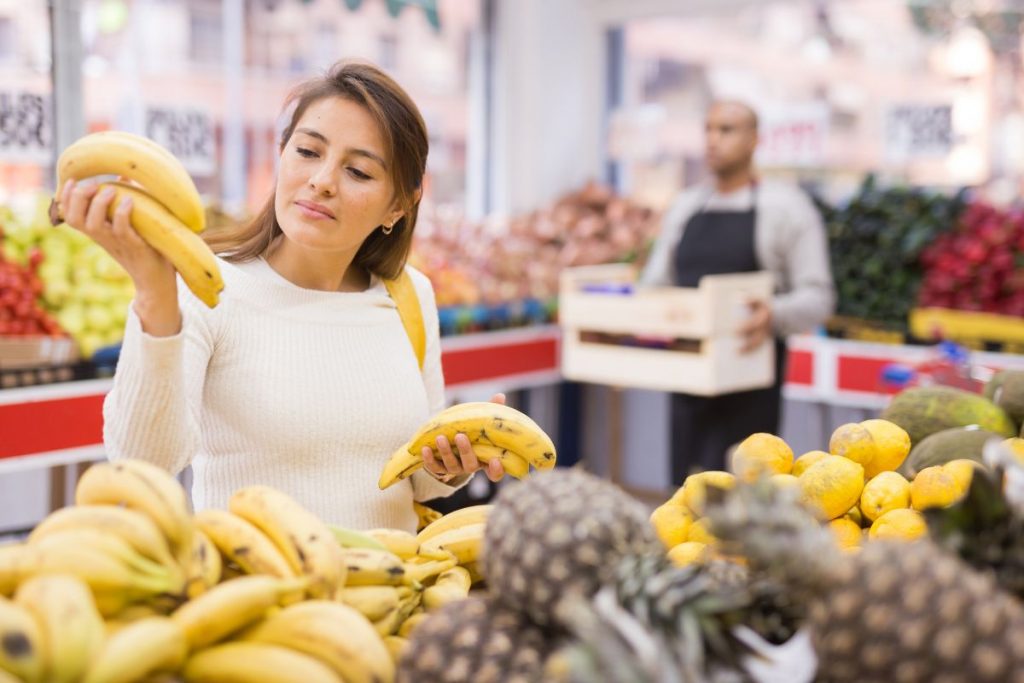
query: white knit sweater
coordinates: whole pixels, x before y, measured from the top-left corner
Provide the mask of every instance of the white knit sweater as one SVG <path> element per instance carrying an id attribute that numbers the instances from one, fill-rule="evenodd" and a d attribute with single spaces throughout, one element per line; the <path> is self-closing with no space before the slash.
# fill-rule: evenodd
<path id="1" fill-rule="evenodd" d="M 158 338 L 144 333 L 134 312 L 130 313 L 114 384 L 104 403 L 104 438 L 109 458 L 140 458 L 177 473 L 191 463 L 193 470 L 192 498 L 195 509 L 226 508 L 231 493 L 247 485 L 267 484 L 286 492 L 327 522 L 354 528 L 387 527 L 414 531 L 417 521 L 411 502 L 449 495 L 455 490 L 422 471 L 382 492 L 376 482 L 387 459 L 430 415 L 445 407 L 437 310 L 429 279 L 410 268 L 424 315 L 427 334 L 426 355 L 422 375 L 393 301 L 376 277 L 367 292 L 343 293 L 303 289 L 280 276 L 262 258 L 241 264 L 219 261 L 225 284 L 218 307 L 208 310 L 179 282 L 183 329 L 177 336 Z"/>

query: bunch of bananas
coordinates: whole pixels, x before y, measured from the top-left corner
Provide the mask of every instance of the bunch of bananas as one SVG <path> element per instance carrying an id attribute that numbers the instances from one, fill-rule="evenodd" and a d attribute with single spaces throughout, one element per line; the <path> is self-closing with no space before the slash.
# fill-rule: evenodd
<path id="1" fill-rule="evenodd" d="M 134 459 L 94 465 L 79 479 L 75 506 L 58 510 L 41 522 L 24 542 L 0 547 L 0 682 L 117 683 L 144 680 L 225 681 L 389 682 L 394 679 L 396 663 L 412 630 L 434 609 L 468 596 L 472 584 L 480 579 L 477 567 L 489 505 L 472 506 L 432 520 L 417 535 L 393 529 L 354 530 L 328 526 L 288 496 L 268 486 L 243 487 L 229 499 L 228 509 L 190 513 L 185 492 L 175 479 L 161 469 Z"/>
<path id="2" fill-rule="evenodd" d="M 486 463 L 499 458 L 506 473 L 520 479 L 528 475 L 531 466 L 537 469 L 549 469 L 554 467 L 556 460 L 555 447 L 548 435 L 527 415 L 511 407 L 491 402 L 471 402 L 454 405 L 428 420 L 411 439 L 394 453 L 386 464 L 379 481 L 379 487 L 383 490 L 410 476 L 423 465 L 422 448 L 429 447 L 436 450 L 436 439 L 443 435 L 453 444 L 456 434 L 462 433 L 467 436 L 477 457 Z"/>
<path id="3" fill-rule="evenodd" d="M 136 231 L 147 243 L 169 260 L 196 297 L 212 308 L 217 304 L 223 283 L 217 262 L 211 250 L 198 234 L 205 229 L 205 213 L 198 191 L 184 166 L 170 152 L 147 138 L 119 131 L 105 131 L 84 136 L 65 149 L 57 163 L 57 197 L 51 207 L 51 222 L 58 225 L 63 219 L 63 209 L 59 203 L 62 188 L 68 180 L 82 180 L 99 176 L 117 176 L 120 180 L 101 183 L 100 188 L 111 187 L 116 195 L 110 206 L 110 218 L 123 198 L 128 197 L 133 202 L 130 220 Z"/>

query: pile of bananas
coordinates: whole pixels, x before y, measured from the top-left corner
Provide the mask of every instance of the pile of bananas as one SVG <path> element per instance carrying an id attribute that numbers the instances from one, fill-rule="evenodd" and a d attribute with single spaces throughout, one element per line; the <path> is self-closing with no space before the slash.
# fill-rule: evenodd
<path id="1" fill-rule="evenodd" d="M 76 181 L 103 176 L 116 176 L 119 180 L 101 183 L 100 188 L 112 187 L 116 195 L 110 206 L 110 219 L 123 198 L 128 197 L 133 203 L 130 218 L 133 227 L 146 242 L 170 261 L 194 295 L 210 307 L 216 306 L 223 283 L 217 262 L 211 250 L 198 234 L 205 229 L 205 211 L 196 187 L 183 165 L 167 150 L 147 138 L 119 131 L 105 131 L 84 136 L 65 149 L 57 163 L 57 195 L 51 207 L 51 223 L 62 223 L 64 209 L 58 201 L 66 181 Z"/>
<path id="2" fill-rule="evenodd" d="M 433 520 L 418 535 L 391 529 L 360 531 L 330 527 L 286 495 L 266 485 L 242 488 L 231 497 L 227 510 L 207 510 L 191 515 L 184 490 L 170 474 L 142 461 L 126 460 L 94 465 L 82 476 L 76 489 L 76 505 L 52 513 L 22 542 L 0 547 L 0 682 L 118 683 L 136 681 L 388 682 L 395 678 L 395 663 L 410 633 L 429 611 L 467 596 L 474 579 L 489 505 L 467 508 Z"/>
<path id="3" fill-rule="evenodd" d="M 531 465 L 537 469 L 552 469 L 556 462 L 555 447 L 548 435 L 527 415 L 511 407 L 491 402 L 470 402 L 455 405 L 440 412 L 423 425 L 411 439 L 394 453 L 386 464 L 379 481 L 379 487 L 383 490 L 408 477 L 423 466 L 422 449 L 427 446 L 435 450 L 438 436 L 445 436 L 453 445 L 456 434 L 462 433 L 468 437 L 474 452 L 481 461 L 488 462 L 496 458 L 500 460 L 506 473 L 520 479 L 528 475 Z"/>

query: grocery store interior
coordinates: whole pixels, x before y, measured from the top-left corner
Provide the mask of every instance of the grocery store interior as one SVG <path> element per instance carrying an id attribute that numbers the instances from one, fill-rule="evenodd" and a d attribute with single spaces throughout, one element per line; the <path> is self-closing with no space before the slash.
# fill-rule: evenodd
<path id="1" fill-rule="evenodd" d="M 394 79 L 421 112 L 430 144 L 408 264 L 428 278 L 435 301 L 445 406 L 490 401 L 498 392 L 555 445 L 558 469 L 576 467 L 612 484 L 650 512 L 673 496 L 691 472 L 728 470 L 742 479 L 743 463 L 771 461 L 778 439 L 751 456 L 740 442 L 752 432 L 781 436 L 784 466 L 767 469 L 796 483 L 819 457 L 843 456 L 865 466 L 855 496 L 824 521 L 858 510 L 855 537 L 875 536 L 866 500 L 871 477 L 898 469 L 909 511 L 918 471 L 960 458 L 980 462 L 992 441 L 917 449 L 925 438 L 944 429 L 1018 438 L 1024 409 L 1024 7 L 1019 0 L 0 0 L 0 539 L 21 540 L 54 511 L 75 503 L 80 480 L 111 455 L 148 459 L 109 441 L 119 428 L 104 427 L 104 403 L 129 348 L 133 387 L 141 370 L 135 282 L 116 258 L 78 229 L 54 219 L 60 156 L 78 140 L 107 131 L 122 131 L 157 142 L 183 165 L 201 199 L 207 235 L 228 232 L 253 222 L 275 190 L 293 110 L 283 108 L 294 88 L 344 60 L 371 63 Z M 207 436 L 228 410 L 203 411 L 221 390 L 208 386 L 202 404 L 191 403 L 196 452 L 178 453 L 177 481 L 213 500 L 213 464 L 189 464 L 226 443 Z M 889 466 L 872 465 L 844 445 L 852 424 L 882 453 L 890 437 L 871 431 L 880 417 L 896 427 L 908 450 Z M 450 497 L 435 501 L 441 513 L 492 503 L 513 479 L 495 482 L 479 473 Z M 283 377 L 286 361 L 263 377 L 236 375 L 233 388 L 281 386 L 280 422 L 305 409 L 283 397 L 303 395 L 304 377 Z M 941 679 L 1010 681 L 1024 675 L 1020 653 L 994 678 Z M 763 336 L 749 349 L 739 330 L 763 312 Z M 752 140 L 748 156 L 732 162 L 726 139 Z M 712 543 L 679 532 L 669 540 L 667 546 Z M 746 256 L 715 260 L 731 239 Z M 1006 543 L 1024 549 L 1024 522 Z M 383 464 L 400 439 L 373 454 Z M 650 677 L 617 680 L 748 680 Z M 98 175 L 120 175 L 100 162 Z"/>

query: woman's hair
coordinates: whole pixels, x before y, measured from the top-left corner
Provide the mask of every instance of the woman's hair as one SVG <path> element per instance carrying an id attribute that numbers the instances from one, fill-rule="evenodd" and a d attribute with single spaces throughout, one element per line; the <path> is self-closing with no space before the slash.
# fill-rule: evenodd
<path id="1" fill-rule="evenodd" d="M 325 75 L 303 82 L 289 94 L 284 107 L 295 105 L 289 123 L 283 132 L 279 150 L 283 151 L 305 111 L 312 104 L 324 98 L 339 97 L 364 106 L 377 122 L 383 135 L 396 200 L 404 213 L 388 236 L 379 228 L 368 236 L 357 253 L 353 263 L 382 278 L 389 279 L 399 276 L 407 260 L 416 223 L 428 148 L 426 126 L 418 109 L 406 92 L 389 76 L 373 65 L 356 62 L 337 62 Z M 206 237 L 211 249 L 231 262 L 248 261 L 263 255 L 282 231 L 275 212 L 275 198 L 272 194 L 254 219 L 244 226 L 221 230 Z"/>

